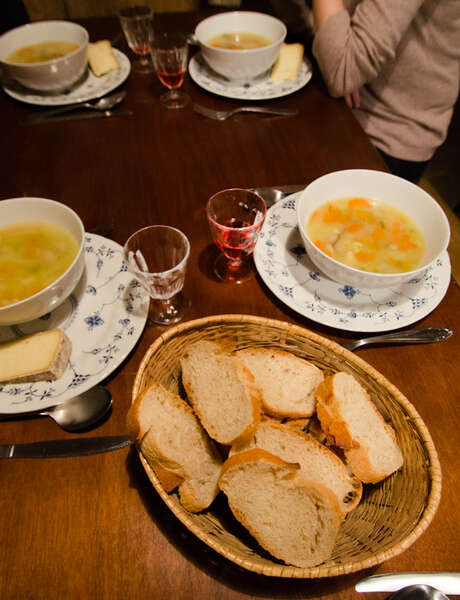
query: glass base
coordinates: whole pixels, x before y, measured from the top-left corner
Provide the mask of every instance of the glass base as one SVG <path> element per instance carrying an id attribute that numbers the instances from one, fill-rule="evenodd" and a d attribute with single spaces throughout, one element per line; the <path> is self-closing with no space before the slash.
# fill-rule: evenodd
<path id="1" fill-rule="evenodd" d="M 166 108 L 171 109 L 175 109 L 182 108 L 187 105 L 190 99 L 188 95 L 184 92 L 180 92 L 177 90 L 171 90 L 160 96 L 160 101 Z"/>
<path id="2" fill-rule="evenodd" d="M 219 279 L 226 282 L 239 284 L 253 278 L 254 274 L 252 262 L 250 258 L 238 263 L 233 263 L 224 255 L 221 253 L 214 263 L 214 272 Z"/>
<path id="3" fill-rule="evenodd" d="M 182 320 L 189 303 L 188 302 L 181 292 L 180 292 L 168 300 L 159 300 L 151 298 L 148 315 L 148 320 L 152 323 L 160 325 L 168 325 L 176 323 Z"/>
<path id="4" fill-rule="evenodd" d="M 137 73 L 144 74 L 150 74 L 155 72 L 153 64 L 147 57 L 142 57 L 142 58 L 132 61 L 131 66 L 133 71 Z"/>

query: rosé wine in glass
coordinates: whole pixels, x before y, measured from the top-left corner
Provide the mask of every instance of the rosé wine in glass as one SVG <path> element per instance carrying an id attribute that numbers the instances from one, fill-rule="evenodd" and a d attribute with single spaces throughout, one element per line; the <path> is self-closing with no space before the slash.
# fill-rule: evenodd
<path id="1" fill-rule="evenodd" d="M 189 97 L 180 89 L 183 83 L 187 67 L 188 51 L 188 42 L 183 34 L 175 32 L 169 32 L 156 35 L 151 47 L 152 60 L 158 77 L 161 82 L 169 91 L 160 96 L 160 100 L 165 107 L 169 108 L 181 108 L 188 103 Z"/>
<path id="2" fill-rule="evenodd" d="M 214 273 L 222 280 L 232 282 L 241 283 L 252 276 L 252 256 L 266 213 L 266 204 L 262 197 L 250 190 L 234 188 L 218 192 L 209 199 L 206 210 L 210 230 L 214 241 L 221 252 L 214 265 Z"/>
<path id="3" fill-rule="evenodd" d="M 148 6 L 131 6 L 120 10 L 119 15 L 120 23 L 127 42 L 132 51 L 141 58 L 133 62 L 133 70 L 142 73 L 151 73 L 154 69 L 149 55 L 150 47 L 154 35 L 153 26 L 153 12 Z"/>

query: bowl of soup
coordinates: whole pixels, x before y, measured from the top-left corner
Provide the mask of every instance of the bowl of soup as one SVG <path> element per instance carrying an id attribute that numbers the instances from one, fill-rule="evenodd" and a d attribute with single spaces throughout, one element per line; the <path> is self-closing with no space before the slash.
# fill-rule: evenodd
<path id="1" fill-rule="evenodd" d="M 387 288 L 397 286 L 421 276 L 425 271 L 447 248 L 450 237 L 449 223 L 443 210 L 433 197 L 418 186 L 392 174 L 378 171 L 353 169 L 330 173 L 315 180 L 305 188 L 296 204 L 298 228 L 308 256 L 322 274 L 339 283 L 361 288 Z"/>
<path id="2" fill-rule="evenodd" d="M 84 244 L 84 228 L 81 219 L 71 208 L 57 201 L 42 198 L 28 197 L 0 200 L 0 326 L 17 324 L 37 319 L 57 308 L 72 292 L 83 274 L 85 263 L 83 248 Z"/>
<path id="3" fill-rule="evenodd" d="M 286 36 L 286 28 L 282 21 L 270 15 L 251 11 L 233 11 L 216 14 L 201 21 L 195 29 L 195 37 L 201 48 L 201 55 L 211 69 L 219 75 L 229 80 L 250 80 L 267 72 L 273 65 L 279 54 L 281 46 Z"/>
<path id="4" fill-rule="evenodd" d="M 0 62 L 7 78 L 15 81 L 29 89 L 41 92 L 61 93 L 75 85 L 84 78 L 87 68 L 87 52 L 89 37 L 87 30 L 78 24 L 67 21 L 40 21 L 27 24 L 8 31 L 0 37 Z"/>

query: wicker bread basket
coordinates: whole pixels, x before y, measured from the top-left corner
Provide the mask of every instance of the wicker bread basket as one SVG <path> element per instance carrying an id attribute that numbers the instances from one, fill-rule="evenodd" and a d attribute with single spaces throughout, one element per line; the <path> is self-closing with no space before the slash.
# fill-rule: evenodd
<path id="1" fill-rule="evenodd" d="M 265 552 L 234 519 L 221 494 L 207 511 L 192 515 L 181 506 L 176 493 L 166 493 L 141 453 L 140 458 L 148 476 L 156 490 L 170 509 L 187 528 L 214 550 L 245 569 L 268 576 L 296 578 L 312 578 L 342 575 L 371 567 L 403 552 L 420 536 L 430 523 L 438 507 L 441 491 L 441 471 L 436 451 L 426 427 L 414 408 L 400 392 L 380 374 L 360 358 L 333 342 L 303 328 L 283 322 L 248 315 L 220 315 L 183 323 L 169 330 L 155 341 L 144 357 L 137 374 L 133 389 L 133 398 L 152 382 L 157 381 L 172 391 L 182 394 L 179 358 L 187 345 L 199 339 L 218 340 L 231 337 L 239 348 L 265 346 L 289 351 L 312 362 L 321 368 L 333 371 L 344 370 L 354 375 L 368 391 L 372 399 L 384 417 L 394 428 L 404 457 L 404 466 L 401 470 L 377 485 L 365 485 L 362 499 L 358 507 L 347 516 L 330 560 L 316 567 L 302 568 L 285 565 Z"/>

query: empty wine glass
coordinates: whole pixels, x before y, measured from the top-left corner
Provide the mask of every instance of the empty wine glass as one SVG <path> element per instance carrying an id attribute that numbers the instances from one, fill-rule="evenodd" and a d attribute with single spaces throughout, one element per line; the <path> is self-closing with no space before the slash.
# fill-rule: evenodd
<path id="1" fill-rule="evenodd" d="M 126 242 L 124 248 L 124 257 L 128 267 L 142 286 L 147 290 L 151 299 L 149 313 L 149 319 L 157 324 L 166 325 L 180 321 L 183 316 L 187 304 L 182 293 L 186 267 L 190 251 L 190 245 L 186 235 L 176 228 L 162 225 L 146 226 L 132 234 Z"/>
<path id="2" fill-rule="evenodd" d="M 222 253 L 217 259 L 214 265 L 214 272 L 221 280 L 230 282 L 241 283 L 252 276 L 252 256 L 266 213 L 266 205 L 264 199 L 256 193 L 250 190 L 234 188 L 221 191 L 215 194 L 208 200 L 206 212 L 212 236 L 214 241 Z"/>
<path id="3" fill-rule="evenodd" d="M 168 32 L 156 35 L 151 45 L 151 51 L 153 63 L 158 77 L 163 85 L 169 89 L 168 92 L 160 96 L 160 101 L 168 108 L 181 108 L 188 103 L 189 97 L 186 93 L 179 89 L 182 85 L 185 75 L 187 67 L 188 49 L 188 44 L 184 35 L 176 32 Z"/>
<path id="4" fill-rule="evenodd" d="M 132 66 L 135 71 L 142 73 L 150 73 L 154 71 L 149 55 L 151 42 L 154 34 L 153 29 L 153 12 L 148 6 L 131 6 L 120 10 L 119 15 L 120 23 L 127 42 L 132 51 L 140 57 L 138 60 L 134 61 Z"/>

